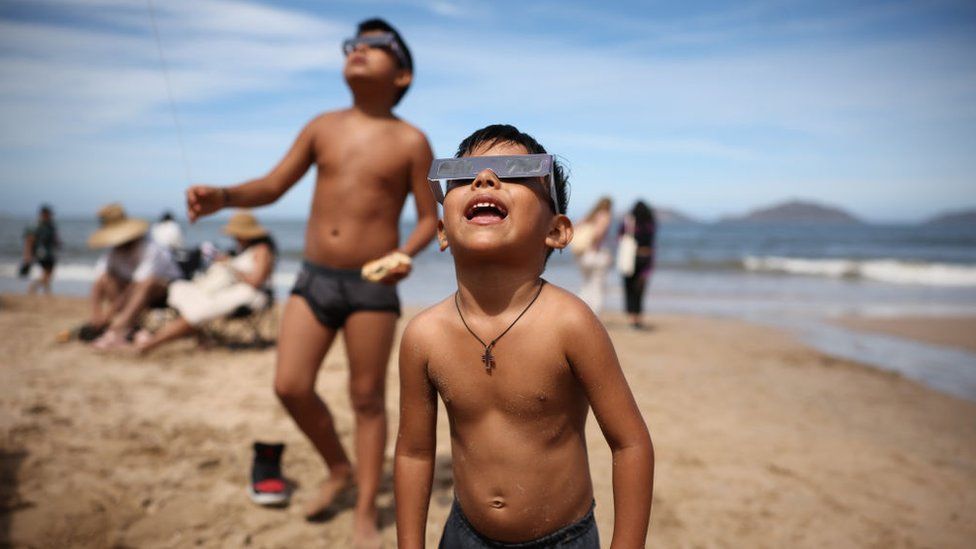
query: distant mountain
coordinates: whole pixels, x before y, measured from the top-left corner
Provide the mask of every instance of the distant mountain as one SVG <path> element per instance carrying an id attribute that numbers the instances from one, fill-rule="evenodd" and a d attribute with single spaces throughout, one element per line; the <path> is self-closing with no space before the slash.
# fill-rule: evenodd
<path id="1" fill-rule="evenodd" d="M 935 216 L 926 221 L 925 224 L 930 225 L 976 225 L 976 208 L 972 209 L 952 211 L 943 213 Z"/>
<path id="2" fill-rule="evenodd" d="M 754 210 L 742 216 L 732 216 L 723 218 L 721 222 L 746 223 L 812 223 L 835 224 L 856 224 L 861 222 L 858 218 L 838 207 L 830 206 L 806 201 L 794 200 Z"/>
<path id="3" fill-rule="evenodd" d="M 671 208 L 653 207 L 657 221 L 664 224 L 677 223 L 699 223 L 699 221 L 677 210 Z"/>

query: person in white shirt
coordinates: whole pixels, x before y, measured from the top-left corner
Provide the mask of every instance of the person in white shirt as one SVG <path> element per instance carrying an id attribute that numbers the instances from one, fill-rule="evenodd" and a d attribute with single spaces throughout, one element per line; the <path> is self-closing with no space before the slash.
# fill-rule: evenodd
<path id="1" fill-rule="evenodd" d="M 571 244 L 571 249 L 576 257 L 583 279 L 583 283 L 578 295 L 598 316 L 603 309 L 605 292 L 605 282 L 612 260 L 604 241 L 612 222 L 612 202 L 610 197 L 604 196 L 596 204 L 582 221 L 574 229 L 574 238 Z"/>
<path id="2" fill-rule="evenodd" d="M 141 329 L 135 336 L 134 341 L 136 351 L 145 354 L 163 344 L 196 333 L 201 324 L 229 315 L 242 306 L 256 311 L 268 305 L 270 285 L 276 256 L 275 244 L 269 233 L 250 212 L 242 211 L 234 214 L 222 230 L 237 241 L 238 254 L 230 258 L 220 258 L 204 272 L 190 281 L 176 281 L 169 288 L 168 305 L 177 311 L 178 317 L 151 334 Z"/>
<path id="3" fill-rule="evenodd" d="M 159 221 L 152 226 L 150 233 L 153 240 L 160 245 L 170 250 L 177 250 L 182 248 L 184 243 L 182 229 L 178 222 L 175 221 L 171 212 L 167 211 L 161 217 Z"/>
<path id="4" fill-rule="evenodd" d="M 166 289 L 170 282 L 180 277 L 181 271 L 167 250 L 146 236 L 150 225 L 145 220 L 128 218 L 120 204 L 111 204 L 102 208 L 98 213 L 100 228 L 91 235 L 88 241 L 89 248 L 108 249 L 99 259 L 95 267 L 96 280 L 90 293 L 92 312 L 89 325 L 106 331 L 92 344 L 98 349 L 105 350 L 128 345 L 127 336 L 134 326 L 140 313 L 154 303 L 165 303 Z"/>

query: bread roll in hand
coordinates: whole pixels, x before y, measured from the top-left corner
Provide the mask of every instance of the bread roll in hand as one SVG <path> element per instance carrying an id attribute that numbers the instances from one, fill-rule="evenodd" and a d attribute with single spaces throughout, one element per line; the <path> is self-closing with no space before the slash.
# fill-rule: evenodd
<path id="1" fill-rule="evenodd" d="M 399 251 L 394 251 L 378 259 L 368 262 L 362 267 L 361 274 L 363 279 L 373 282 L 378 282 L 384 279 L 390 271 L 402 265 L 411 265 L 412 261 L 409 255 Z"/>

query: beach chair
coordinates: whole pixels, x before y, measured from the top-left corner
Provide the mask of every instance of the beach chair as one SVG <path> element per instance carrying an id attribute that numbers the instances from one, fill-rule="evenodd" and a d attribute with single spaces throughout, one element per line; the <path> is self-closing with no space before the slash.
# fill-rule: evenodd
<path id="1" fill-rule="evenodd" d="M 275 345 L 279 318 L 272 287 L 268 287 L 263 290 L 268 298 L 265 305 L 257 310 L 247 306 L 239 307 L 227 316 L 205 323 L 199 327 L 197 338 L 200 344 L 207 346 L 218 346 L 236 349 L 264 349 Z M 151 305 L 142 315 L 138 323 L 139 327 L 153 332 L 178 317 L 177 311 L 163 302 Z"/>
<path id="2" fill-rule="evenodd" d="M 192 280 L 196 273 L 202 271 L 204 266 L 203 256 L 200 246 L 189 248 L 179 248 L 171 251 L 173 258 L 181 272 L 183 280 Z"/>
<path id="3" fill-rule="evenodd" d="M 247 348 L 264 349 L 275 345 L 277 336 L 278 320 L 278 309 L 275 302 L 273 288 L 267 287 L 263 290 L 267 296 L 266 304 L 258 310 L 247 306 L 241 306 L 225 317 L 211 321 L 201 327 L 201 334 L 206 342 L 229 348 Z"/>

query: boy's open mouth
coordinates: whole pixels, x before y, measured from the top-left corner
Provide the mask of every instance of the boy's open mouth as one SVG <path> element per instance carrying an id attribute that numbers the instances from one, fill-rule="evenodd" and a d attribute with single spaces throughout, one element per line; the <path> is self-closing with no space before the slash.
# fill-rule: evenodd
<path id="1" fill-rule="evenodd" d="M 506 207 L 498 200 L 492 197 L 482 195 L 473 198 L 469 203 L 464 213 L 466 219 L 477 224 L 488 224 L 499 223 L 507 217 L 508 211 Z"/>

